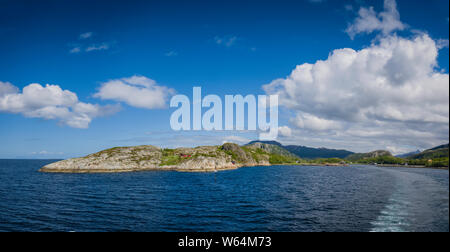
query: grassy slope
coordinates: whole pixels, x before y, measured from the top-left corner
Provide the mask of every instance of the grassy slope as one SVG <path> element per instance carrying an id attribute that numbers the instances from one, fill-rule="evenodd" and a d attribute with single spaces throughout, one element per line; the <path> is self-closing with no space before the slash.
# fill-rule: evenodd
<path id="1" fill-rule="evenodd" d="M 161 165 L 176 165 L 181 163 L 186 160 L 193 159 L 200 156 L 216 157 L 220 155 L 225 155 L 230 157 L 233 162 L 244 164 L 256 162 L 257 163 L 267 161 L 271 164 L 292 164 L 297 163 L 300 159 L 294 155 L 282 151 L 276 146 L 265 146 L 270 148 L 263 149 L 250 146 L 244 146 L 242 147 L 235 144 L 223 144 L 225 145 L 215 147 L 214 150 L 207 153 L 197 153 L 193 154 L 188 151 L 179 149 L 162 149 Z M 180 153 L 187 154 L 192 154 L 192 155 L 184 157 Z"/>

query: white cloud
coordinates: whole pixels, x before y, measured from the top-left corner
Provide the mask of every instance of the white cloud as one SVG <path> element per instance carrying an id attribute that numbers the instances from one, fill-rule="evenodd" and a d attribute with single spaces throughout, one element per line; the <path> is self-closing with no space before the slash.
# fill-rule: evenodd
<path id="1" fill-rule="evenodd" d="M 317 144 L 327 140 L 331 143 L 335 142 L 337 148 L 352 142 L 356 146 L 371 146 L 378 143 L 378 148 L 401 145 L 410 146 L 410 149 L 425 148 L 448 141 L 449 115 L 449 75 L 438 68 L 437 61 L 440 44 L 425 34 L 417 34 L 409 39 L 395 36 L 384 37 L 370 46 L 358 51 L 349 48 L 334 50 L 326 60 L 320 60 L 314 63 L 298 65 L 287 78 L 275 80 L 263 87 L 267 94 L 278 94 L 280 105 L 296 113 L 296 117 L 291 118 L 291 122 L 296 128 L 292 135 L 304 137 L 311 143 Z"/>
<path id="2" fill-rule="evenodd" d="M 362 7 L 358 12 L 358 16 L 353 23 L 349 25 L 346 31 L 352 39 L 358 34 L 363 33 L 371 33 L 375 31 L 381 31 L 385 35 L 387 35 L 394 31 L 407 29 L 407 25 L 400 21 L 400 15 L 397 9 L 397 4 L 395 0 L 384 0 L 384 12 L 376 13 L 373 7 L 366 8 Z"/>
<path id="3" fill-rule="evenodd" d="M 438 49 L 448 48 L 449 46 L 449 40 L 447 39 L 440 39 L 437 41 L 437 45 Z"/>
<path id="4" fill-rule="evenodd" d="M 70 48 L 69 53 L 73 54 L 77 54 L 83 52 L 103 51 L 111 49 L 115 44 L 117 42 L 113 41 L 106 42 L 98 41 L 94 41 L 89 38 L 92 38 L 94 34 L 93 32 L 87 32 L 79 35 L 78 40 L 77 42 L 69 44 Z"/>
<path id="5" fill-rule="evenodd" d="M 93 96 L 106 100 L 112 100 L 122 102 L 134 107 L 152 109 L 165 108 L 169 96 L 175 92 L 174 90 L 164 86 L 160 86 L 153 80 L 143 76 L 131 76 L 133 77 L 110 80 L 102 84 L 98 92 Z"/>
<path id="6" fill-rule="evenodd" d="M 290 137 L 292 136 L 292 132 L 291 128 L 290 128 L 287 126 L 282 126 L 280 127 L 279 127 L 278 131 L 280 136 L 285 137 Z"/>
<path id="7" fill-rule="evenodd" d="M 235 36 L 230 36 L 222 37 L 216 36 L 214 39 L 215 43 L 219 45 L 222 45 L 226 47 L 230 47 L 234 45 L 236 42 L 238 38 Z"/>
<path id="8" fill-rule="evenodd" d="M 82 39 L 87 39 L 91 37 L 92 37 L 93 33 L 94 32 L 88 32 L 80 34 L 79 38 Z"/>
<path id="9" fill-rule="evenodd" d="M 179 54 L 175 51 L 170 51 L 166 53 L 165 52 L 165 56 L 170 57 L 174 57 L 178 55 Z"/>
<path id="10" fill-rule="evenodd" d="M 298 113 L 298 114 L 295 118 L 291 119 L 291 123 L 297 127 L 303 129 L 315 131 L 324 131 L 341 128 L 341 127 L 340 123 L 332 120 L 323 119 L 311 114 L 305 113 Z"/>
<path id="11" fill-rule="evenodd" d="M 62 155 L 65 153 L 61 152 L 52 152 L 44 150 L 37 152 L 31 152 L 32 155 Z"/>
<path id="12" fill-rule="evenodd" d="M 68 52 L 73 53 L 77 53 L 81 52 L 81 48 L 79 47 L 74 47 Z"/>
<path id="13" fill-rule="evenodd" d="M 252 140 L 243 137 L 237 136 L 227 136 L 222 138 L 222 144 L 227 143 L 245 144 L 249 143 Z"/>
<path id="14" fill-rule="evenodd" d="M 57 85 L 50 85 L 48 84 L 44 87 L 39 84 L 35 83 L 25 86 L 21 93 L 18 88 L 9 83 L 0 82 L 0 112 L 20 114 L 32 118 L 41 118 L 51 120 L 57 120 L 63 124 L 76 128 L 88 128 L 89 125 L 93 118 L 114 113 L 118 111 L 120 107 L 114 106 L 102 106 L 95 104 L 91 104 L 80 102 L 76 94 L 67 90 L 63 90 Z"/>
<path id="15" fill-rule="evenodd" d="M 407 153 L 411 152 L 411 150 L 407 148 L 404 148 L 396 146 L 386 146 L 386 150 L 387 150 L 393 154 L 394 155 L 404 154 Z"/>
<path id="16" fill-rule="evenodd" d="M 108 50 L 110 47 L 111 46 L 107 43 L 103 43 L 99 44 L 94 44 L 87 47 L 85 51 L 88 52 L 95 51 Z"/>
<path id="17" fill-rule="evenodd" d="M 18 92 L 18 88 L 12 85 L 11 83 L 7 82 L 1 82 L 0 80 L 0 98 L 5 95 L 8 94 L 14 93 Z"/>

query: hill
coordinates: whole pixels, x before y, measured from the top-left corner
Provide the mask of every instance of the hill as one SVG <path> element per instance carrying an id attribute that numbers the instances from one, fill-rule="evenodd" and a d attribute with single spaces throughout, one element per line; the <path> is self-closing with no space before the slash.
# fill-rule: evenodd
<path id="1" fill-rule="evenodd" d="M 376 159 L 382 157 L 393 157 L 392 155 L 389 151 L 383 150 L 378 150 L 376 151 L 375 151 L 367 153 L 357 153 L 347 156 L 346 159 L 350 161 L 355 162 L 363 160 Z"/>
<path id="2" fill-rule="evenodd" d="M 245 145 L 252 145 L 256 143 L 261 143 L 271 145 L 280 146 L 278 147 L 282 147 L 284 146 L 280 143 L 276 141 L 253 141 Z"/>
<path id="3" fill-rule="evenodd" d="M 298 156 L 292 153 L 286 149 L 280 144 L 277 142 L 267 141 L 269 142 L 260 142 L 254 141 L 244 146 L 258 148 L 263 150 L 269 153 L 274 154 L 289 156 L 298 158 Z"/>
<path id="4" fill-rule="evenodd" d="M 414 155 L 421 153 L 421 151 L 420 150 L 416 150 L 416 151 L 411 152 L 398 155 L 396 155 L 396 157 L 403 158 L 407 158 Z"/>
<path id="5" fill-rule="evenodd" d="M 390 152 L 386 151 L 376 151 L 368 153 L 358 153 L 349 156 L 345 159 L 351 162 L 363 164 L 374 164 L 374 163 L 383 165 L 400 165 L 422 167 L 430 167 L 443 168 L 448 167 L 449 153 L 449 149 L 448 144 L 432 148 L 416 154 L 409 155 L 405 157 L 396 157 L 392 156 Z"/>
<path id="6" fill-rule="evenodd" d="M 274 141 L 252 141 L 248 145 L 256 143 L 262 143 L 279 146 L 295 156 L 306 159 L 330 158 L 340 158 L 342 159 L 354 153 L 346 150 L 342 150 L 322 148 L 316 148 L 308 147 L 304 146 L 292 145 L 285 146 L 278 142 Z"/>
<path id="7" fill-rule="evenodd" d="M 302 146 L 290 145 L 283 148 L 285 148 L 292 153 L 293 153 L 302 158 L 308 159 L 325 158 L 344 158 L 352 154 L 354 154 L 355 153 L 350 151 L 344 150 L 333 149 L 321 148 L 314 148 Z"/>
<path id="8" fill-rule="evenodd" d="M 245 166 L 266 166 L 274 164 L 292 164 L 297 162 L 298 158 L 275 145 L 261 144 L 255 144 L 242 147 L 235 144 L 227 143 L 220 146 L 204 146 L 193 148 L 163 149 L 150 145 L 127 147 L 118 147 L 105 150 L 80 158 L 76 158 L 65 160 L 50 164 L 40 169 L 41 172 L 84 173 L 97 173 L 120 172 L 155 170 L 172 170 L 190 172 L 211 172 L 221 170 L 236 169 Z"/>
<path id="9" fill-rule="evenodd" d="M 420 153 L 409 156 L 408 159 L 429 159 L 448 158 L 449 156 L 449 144 L 444 144 L 446 145 L 441 145 L 424 151 Z"/>

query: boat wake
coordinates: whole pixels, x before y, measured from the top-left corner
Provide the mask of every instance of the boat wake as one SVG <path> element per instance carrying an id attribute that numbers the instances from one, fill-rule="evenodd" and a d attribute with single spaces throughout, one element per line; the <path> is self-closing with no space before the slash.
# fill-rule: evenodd
<path id="1" fill-rule="evenodd" d="M 431 178 L 427 176 L 408 171 L 379 168 L 395 178 L 395 188 L 388 201 L 388 202 L 375 221 L 371 223 L 373 227 L 371 232 L 395 232 L 432 231 L 431 228 L 436 223 L 442 223 L 442 218 L 446 218 L 447 228 L 448 231 L 448 215 L 449 211 L 448 206 L 449 199 L 448 192 L 448 188 Z M 436 197 L 439 197 L 439 203 L 436 203 Z"/>

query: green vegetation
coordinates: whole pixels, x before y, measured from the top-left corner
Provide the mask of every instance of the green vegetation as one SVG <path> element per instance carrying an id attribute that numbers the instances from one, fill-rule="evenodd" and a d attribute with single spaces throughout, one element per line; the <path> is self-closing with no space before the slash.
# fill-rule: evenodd
<path id="1" fill-rule="evenodd" d="M 447 157 L 431 159 L 407 159 L 390 156 L 380 156 L 382 157 L 372 158 L 368 158 L 355 161 L 355 163 L 362 164 L 370 164 L 393 165 L 407 165 L 413 166 L 436 167 L 448 167 L 449 165 L 449 158 Z"/>
<path id="2" fill-rule="evenodd" d="M 126 147 L 115 147 L 113 148 L 108 149 L 89 155 L 90 156 L 95 157 L 99 157 L 103 155 L 107 155 L 108 157 L 112 156 L 116 153 L 120 152 L 121 148 L 122 149 Z"/>
<path id="3" fill-rule="evenodd" d="M 440 146 L 432 149 L 426 150 L 418 154 L 413 155 L 407 158 L 412 159 L 437 159 L 442 158 L 449 157 L 449 150 L 448 145 L 443 145 L 445 146 Z"/>
<path id="4" fill-rule="evenodd" d="M 434 148 L 426 150 L 418 154 L 413 155 L 409 157 L 408 158 L 408 164 L 413 165 L 420 165 L 428 167 L 449 167 L 449 144 L 445 144 L 445 145 L 438 146 Z"/>
<path id="5" fill-rule="evenodd" d="M 272 164 L 294 164 L 301 160 L 300 159 L 295 157 L 282 155 L 278 154 L 270 154 L 269 159 L 269 163 Z"/>
<path id="6" fill-rule="evenodd" d="M 175 153 L 175 150 L 171 149 L 163 149 L 162 152 L 162 154 L 160 166 L 171 166 L 176 165 L 181 163 L 182 159 L 179 155 Z"/>
<path id="7" fill-rule="evenodd" d="M 425 167 L 449 167 L 449 149 L 448 144 L 439 146 L 405 158 L 395 157 L 388 151 L 380 150 L 367 153 L 357 153 L 350 155 L 344 159 L 340 158 L 325 158 L 303 159 L 285 149 L 280 145 L 259 142 L 255 142 L 244 146 L 228 143 L 221 146 L 213 147 L 204 146 L 195 148 L 161 149 L 151 146 L 121 147 L 110 148 L 88 156 L 88 157 L 115 158 L 121 159 L 126 158 L 137 163 L 144 161 L 160 160 L 160 166 L 176 166 L 188 160 L 195 160 L 203 157 L 214 158 L 221 158 L 228 157 L 226 159 L 242 165 L 255 164 L 253 163 L 265 164 L 269 163 L 273 165 L 287 164 L 312 165 L 341 165 L 350 163 L 363 164 L 396 165 L 422 166 Z"/>
<path id="8" fill-rule="evenodd" d="M 201 152 L 201 150 L 197 148 L 192 150 L 186 151 L 188 150 L 174 149 L 163 149 L 162 152 L 161 161 L 160 166 L 172 166 L 177 165 L 181 163 L 186 160 L 192 159 L 196 159 L 200 157 L 206 157 L 217 158 L 219 154 L 219 149 L 206 152 Z"/>
<path id="9" fill-rule="evenodd" d="M 426 166 L 429 167 L 449 167 L 449 158 L 447 157 L 443 157 L 445 158 L 439 158 L 433 159 L 431 163 L 429 161 Z"/>
<path id="10" fill-rule="evenodd" d="M 384 150 L 379 150 L 375 151 L 367 153 L 357 153 L 350 155 L 344 159 L 354 162 L 359 162 L 357 161 L 368 159 L 381 157 L 386 156 L 391 156 L 393 155 L 389 152 Z"/>
<path id="11" fill-rule="evenodd" d="M 407 163 L 407 160 L 400 158 L 398 158 L 393 156 L 389 156 L 385 155 L 387 156 L 382 156 L 371 158 L 366 158 L 359 160 L 357 160 L 357 163 L 364 164 L 375 164 L 373 163 L 380 164 L 387 164 L 402 165 Z"/>
<path id="12" fill-rule="evenodd" d="M 369 153 L 360 153 L 351 155 L 346 159 L 349 161 L 360 164 L 370 164 L 393 165 L 409 165 L 413 166 L 436 167 L 449 167 L 449 150 L 448 145 L 442 145 L 405 158 L 396 157 L 392 156 L 389 152 L 385 151 L 377 151 Z"/>
<path id="13" fill-rule="evenodd" d="M 252 157 L 256 162 L 259 162 L 265 159 L 263 158 L 265 157 L 267 158 L 268 153 L 263 150 L 259 148 L 251 148 L 247 146 L 243 146 L 245 147 L 241 147 L 246 153 L 247 155 Z"/>
<path id="14" fill-rule="evenodd" d="M 413 165 L 431 167 L 448 167 L 449 165 L 449 158 L 447 157 L 442 157 L 444 158 L 426 159 L 413 159 L 407 160 L 408 165 Z"/>
<path id="15" fill-rule="evenodd" d="M 231 156 L 234 162 L 238 162 L 244 164 L 252 160 L 250 158 L 247 154 L 240 146 L 236 144 L 226 143 L 220 147 L 220 150 L 224 151 L 226 154 Z"/>

